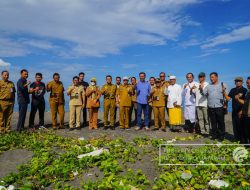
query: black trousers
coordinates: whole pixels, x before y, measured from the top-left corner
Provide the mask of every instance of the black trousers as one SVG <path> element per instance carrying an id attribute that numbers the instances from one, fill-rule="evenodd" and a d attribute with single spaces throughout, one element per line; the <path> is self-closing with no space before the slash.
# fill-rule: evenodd
<path id="1" fill-rule="evenodd" d="M 245 144 L 250 144 L 250 117 L 244 116 L 242 119 L 243 126 L 243 130 L 244 134 L 243 132 L 243 137 L 244 141 L 242 142 Z"/>
<path id="2" fill-rule="evenodd" d="M 244 129 L 242 125 L 242 120 L 239 116 L 237 112 L 232 112 L 232 119 L 233 129 L 234 137 L 235 139 L 241 141 L 239 142 L 243 142 L 243 137 Z"/>
<path id="3" fill-rule="evenodd" d="M 39 113 L 39 126 L 43 126 L 44 124 L 44 119 L 45 105 L 45 101 L 33 100 L 31 104 L 31 109 L 29 121 L 29 126 L 30 128 L 34 127 L 34 124 L 35 116 L 37 112 L 38 109 Z"/>
<path id="4" fill-rule="evenodd" d="M 87 109 L 85 106 L 82 110 L 83 115 L 82 113 L 83 117 L 83 126 L 86 126 L 87 124 Z"/>
<path id="5" fill-rule="evenodd" d="M 208 112 L 211 124 L 211 135 L 215 138 L 224 138 L 225 134 L 225 119 L 223 107 L 218 107 L 220 108 L 208 108 Z"/>
<path id="6" fill-rule="evenodd" d="M 28 106 L 28 104 L 24 103 L 20 104 L 19 105 L 19 114 L 17 126 L 17 131 L 20 131 L 24 129 L 25 120 Z"/>

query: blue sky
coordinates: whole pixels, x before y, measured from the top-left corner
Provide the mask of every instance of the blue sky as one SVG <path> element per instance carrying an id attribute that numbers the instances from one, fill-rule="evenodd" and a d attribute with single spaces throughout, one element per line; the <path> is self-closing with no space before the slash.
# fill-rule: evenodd
<path id="1" fill-rule="evenodd" d="M 15 81 L 19 78 L 19 69 L 25 68 L 30 71 L 30 80 L 33 80 L 35 72 L 43 72 L 45 82 L 50 80 L 54 72 L 60 72 L 62 81 L 68 86 L 71 82 L 72 77 L 81 71 L 85 72 L 87 81 L 92 77 L 97 77 L 100 85 L 104 83 L 105 75 L 110 74 L 114 76 L 138 76 L 139 71 L 145 71 L 148 76 L 158 76 L 159 72 L 163 71 L 177 76 L 180 84 L 185 83 L 185 76 L 186 72 L 192 72 L 196 75 L 201 71 L 208 73 L 216 70 L 220 75 L 220 79 L 232 87 L 234 77 L 239 75 L 245 78 L 250 75 L 249 69 L 250 61 L 250 13 L 250 0 L 244 0 L 109 0 L 43 0 L 39 1 L 31 0 L 1 0 L 0 5 L 0 69 L 8 69 L 11 73 L 10 78 Z"/>

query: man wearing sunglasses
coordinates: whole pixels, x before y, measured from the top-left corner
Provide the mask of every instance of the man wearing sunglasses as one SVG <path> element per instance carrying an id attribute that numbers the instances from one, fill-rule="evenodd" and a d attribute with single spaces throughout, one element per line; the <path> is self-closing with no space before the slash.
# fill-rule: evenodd
<path id="1" fill-rule="evenodd" d="M 238 141 L 243 142 L 243 132 L 241 120 L 239 116 L 239 114 L 242 109 L 243 105 L 238 102 L 235 98 L 236 95 L 239 95 L 239 99 L 244 100 L 247 90 L 247 89 L 243 87 L 243 78 L 241 77 L 236 77 L 234 81 L 235 81 L 235 87 L 230 90 L 229 94 L 226 94 L 225 92 L 225 97 L 227 101 L 233 100 L 232 101 L 232 119 L 234 136 L 235 140 L 240 140 Z"/>

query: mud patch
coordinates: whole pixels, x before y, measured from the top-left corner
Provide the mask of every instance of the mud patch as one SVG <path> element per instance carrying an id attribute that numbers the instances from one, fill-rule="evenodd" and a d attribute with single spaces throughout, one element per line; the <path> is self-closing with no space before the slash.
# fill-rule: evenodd
<path id="1" fill-rule="evenodd" d="M 29 161 L 30 161 L 33 156 L 33 152 L 26 149 L 16 149 L 14 150 L 9 150 L 0 154 L 0 178 L 1 178 L 12 172 L 16 172 L 18 171 L 17 166 L 28 162 Z"/>

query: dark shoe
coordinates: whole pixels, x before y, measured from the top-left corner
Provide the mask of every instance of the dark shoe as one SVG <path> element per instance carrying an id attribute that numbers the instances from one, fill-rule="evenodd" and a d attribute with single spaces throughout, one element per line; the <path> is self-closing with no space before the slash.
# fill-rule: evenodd
<path id="1" fill-rule="evenodd" d="M 159 128 L 153 128 L 152 131 L 156 131 L 160 129 Z"/>
<path id="2" fill-rule="evenodd" d="M 69 131 L 73 131 L 75 129 L 73 128 L 69 128 Z"/>
<path id="3" fill-rule="evenodd" d="M 65 129 L 65 127 L 64 126 L 60 126 L 59 129 Z"/>
<path id="4" fill-rule="evenodd" d="M 102 129 L 107 130 L 108 128 L 108 126 L 104 126 L 104 128 Z"/>
<path id="5" fill-rule="evenodd" d="M 166 128 L 164 128 L 160 129 L 164 132 L 166 132 Z"/>
<path id="6" fill-rule="evenodd" d="M 54 127 L 53 130 L 58 130 L 58 128 L 56 127 Z"/>
<path id="7" fill-rule="evenodd" d="M 81 127 L 78 127 L 75 129 L 80 130 L 81 130 Z"/>
<path id="8" fill-rule="evenodd" d="M 115 130 L 115 127 L 114 126 L 110 126 L 110 127 L 111 130 Z"/>

